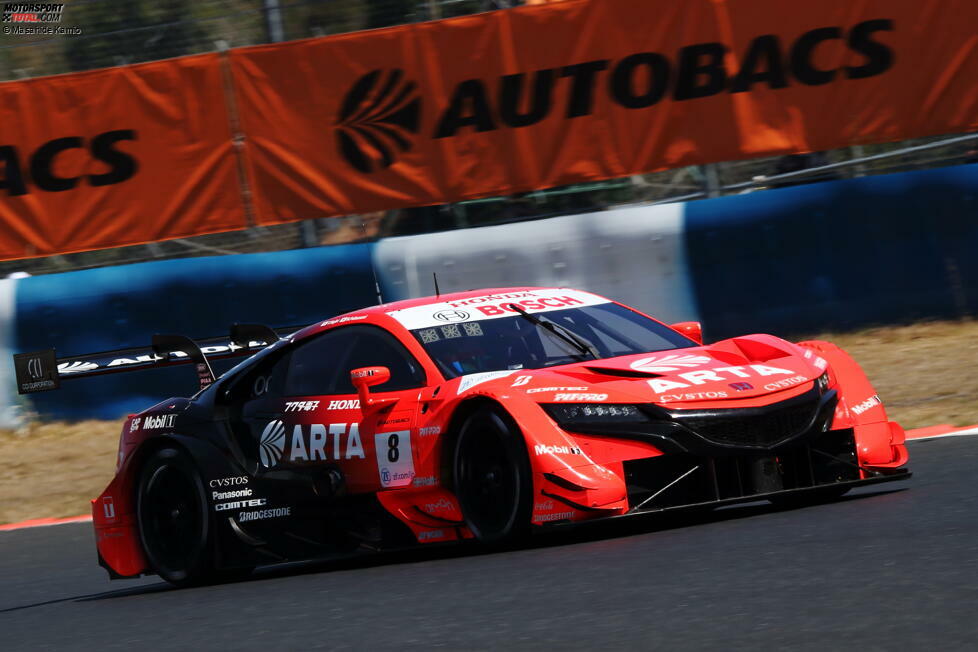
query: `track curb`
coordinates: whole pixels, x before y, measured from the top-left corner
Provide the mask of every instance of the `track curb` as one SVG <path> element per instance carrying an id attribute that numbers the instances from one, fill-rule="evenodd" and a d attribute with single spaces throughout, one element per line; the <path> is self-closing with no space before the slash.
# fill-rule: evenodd
<path id="1" fill-rule="evenodd" d="M 32 519 L 16 523 L 0 525 L 0 531 L 10 531 L 29 528 L 53 526 L 71 523 L 90 522 L 93 518 L 89 515 L 83 515 L 74 517 L 58 518 L 44 518 Z"/>

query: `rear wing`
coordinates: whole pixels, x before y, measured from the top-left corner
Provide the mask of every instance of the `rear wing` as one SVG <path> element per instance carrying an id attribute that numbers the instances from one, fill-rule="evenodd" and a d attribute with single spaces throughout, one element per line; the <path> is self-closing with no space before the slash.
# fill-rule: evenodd
<path id="1" fill-rule="evenodd" d="M 62 381 L 114 373 L 191 364 L 195 365 L 200 389 L 205 388 L 215 381 L 215 376 L 209 361 L 248 356 L 269 346 L 303 327 L 287 327 L 276 329 L 260 324 L 233 324 L 228 335 L 206 338 L 196 341 L 183 335 L 161 334 L 154 335 L 150 346 L 129 348 L 58 358 L 54 348 L 13 355 L 18 390 L 19 394 L 25 394 L 58 389 Z"/>

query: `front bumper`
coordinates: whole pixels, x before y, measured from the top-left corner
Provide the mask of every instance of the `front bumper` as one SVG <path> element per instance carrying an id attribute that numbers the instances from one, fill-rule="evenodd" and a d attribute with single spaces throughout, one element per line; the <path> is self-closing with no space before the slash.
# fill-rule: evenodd
<path id="1" fill-rule="evenodd" d="M 632 509 L 623 514 L 597 519 L 603 521 L 653 513 L 669 513 L 702 508 L 715 508 L 723 506 L 768 500 L 772 498 L 783 498 L 815 496 L 828 490 L 845 488 L 849 489 L 897 481 L 907 480 L 912 477 L 912 472 L 906 469 L 900 469 L 893 473 L 855 480 L 833 483 L 829 485 L 822 485 L 754 494 L 745 496 L 667 507 L 654 507 L 638 509 Z"/>
<path id="2" fill-rule="evenodd" d="M 579 522 L 611 518 L 628 515 L 720 506 L 782 497 L 787 500 L 795 496 L 839 493 L 854 487 L 909 478 L 911 474 L 904 468 L 867 467 L 858 460 L 853 429 L 843 429 L 795 439 L 793 445 L 766 451 L 745 449 L 735 452 L 728 449 L 705 455 L 686 452 L 627 460 L 614 472 L 623 480 L 624 498 L 612 513 L 604 510 L 590 510 L 572 521 Z M 578 507 L 560 496 L 551 496 L 574 507 Z"/>
<path id="3" fill-rule="evenodd" d="M 702 410 L 680 409 L 667 409 L 657 405 L 645 404 L 639 406 L 649 420 L 632 423 L 560 423 L 561 427 L 569 432 L 618 439 L 625 439 L 649 443 L 666 454 L 688 454 L 716 457 L 728 455 L 740 455 L 746 452 L 766 453 L 793 448 L 820 437 L 829 429 L 839 397 L 834 389 L 823 393 L 814 387 L 800 395 L 764 406 Z"/>

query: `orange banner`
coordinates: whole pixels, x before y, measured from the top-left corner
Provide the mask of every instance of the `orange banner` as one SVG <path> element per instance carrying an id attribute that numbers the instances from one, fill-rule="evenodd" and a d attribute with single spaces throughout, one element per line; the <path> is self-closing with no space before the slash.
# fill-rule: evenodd
<path id="1" fill-rule="evenodd" d="M 702 163 L 824 149 L 978 129 L 978 3 L 973 0 L 834 0 L 800 3 L 776 0 L 571 0 L 441 21 L 232 51 L 231 58 L 258 220 L 262 224 L 511 193 Z"/>
<path id="2" fill-rule="evenodd" d="M 0 84 L 0 258 L 11 259 L 129 245 L 246 227 L 238 172 L 225 105 L 221 62 L 212 54 L 98 71 Z"/>

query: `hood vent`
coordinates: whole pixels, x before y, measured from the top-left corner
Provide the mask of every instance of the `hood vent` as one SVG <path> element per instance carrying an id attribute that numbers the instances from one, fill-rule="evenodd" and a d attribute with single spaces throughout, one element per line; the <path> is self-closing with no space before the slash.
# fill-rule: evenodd
<path id="1" fill-rule="evenodd" d="M 615 368 L 591 366 L 584 367 L 589 371 L 605 375 L 626 378 L 657 378 L 662 376 L 663 374 L 658 373 L 641 371 L 627 368 Z"/>

